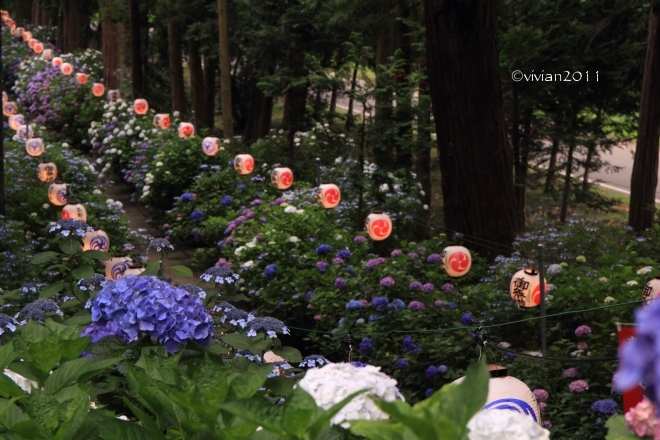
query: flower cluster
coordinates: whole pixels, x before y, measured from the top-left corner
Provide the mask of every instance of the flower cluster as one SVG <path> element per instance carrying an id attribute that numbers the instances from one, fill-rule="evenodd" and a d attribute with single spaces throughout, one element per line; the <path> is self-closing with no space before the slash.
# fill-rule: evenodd
<path id="1" fill-rule="evenodd" d="M 225 283 L 230 284 L 239 279 L 239 275 L 232 272 L 228 267 L 224 266 L 218 266 L 207 269 L 200 277 L 200 278 L 207 282 L 212 282 L 216 284 L 223 284 Z"/>
<path id="2" fill-rule="evenodd" d="M 515 411 L 485 410 L 481 410 L 474 415 L 467 425 L 469 430 L 468 439 L 474 440 L 510 439 L 523 440 L 548 440 L 550 439 L 548 430 L 539 426 L 532 418 L 523 413 Z"/>
<path id="3" fill-rule="evenodd" d="M 299 365 L 299 367 L 305 367 L 314 368 L 318 366 L 322 366 L 326 364 L 330 364 L 331 362 L 321 355 L 310 355 L 305 357 Z"/>
<path id="4" fill-rule="evenodd" d="M 84 237 L 86 232 L 93 232 L 93 229 L 84 222 L 80 220 L 74 219 L 63 219 L 58 221 L 55 225 L 50 228 L 49 232 L 52 233 L 58 230 L 60 234 L 65 237 L 69 237 L 72 233 L 80 237 Z"/>
<path id="5" fill-rule="evenodd" d="M 148 249 L 154 249 L 157 251 L 155 252 L 160 252 L 165 249 L 170 248 L 168 249 L 174 250 L 174 248 L 172 244 L 166 239 L 162 238 L 156 238 L 152 240 L 151 240 L 147 248 Z"/>
<path id="6" fill-rule="evenodd" d="M 284 334 L 291 334 L 283 322 L 275 318 L 270 317 L 258 318 L 255 317 L 247 322 L 246 328 L 247 330 L 247 336 L 256 336 L 258 331 L 264 330 L 269 338 L 277 338 L 277 332 L 280 332 Z"/>
<path id="7" fill-rule="evenodd" d="M 229 324 L 236 326 L 239 325 L 244 329 L 249 321 L 255 319 L 255 316 L 241 310 L 226 302 L 222 302 L 215 305 L 212 312 L 218 313 L 222 312 L 223 314 L 220 319 L 220 323 L 225 323 L 226 320 L 229 319 Z"/>
<path id="8" fill-rule="evenodd" d="M 43 323 L 46 312 L 54 312 L 62 317 L 63 315 L 56 303 L 50 299 L 38 299 L 22 308 L 16 315 L 14 319 L 18 320 L 20 315 L 24 315 L 23 320 L 18 322 L 20 325 L 24 325 L 31 319 L 35 319 Z"/>
<path id="9" fill-rule="evenodd" d="M 92 278 L 78 280 L 77 284 L 78 288 L 82 291 L 95 291 L 106 286 L 107 281 L 106 277 L 100 274 L 93 274 Z"/>
<path id="10" fill-rule="evenodd" d="M 655 407 L 651 401 L 645 398 L 634 407 L 629 410 L 625 415 L 627 429 L 633 431 L 638 437 L 651 436 L 657 437 L 660 432 L 660 424 L 655 416 Z"/>

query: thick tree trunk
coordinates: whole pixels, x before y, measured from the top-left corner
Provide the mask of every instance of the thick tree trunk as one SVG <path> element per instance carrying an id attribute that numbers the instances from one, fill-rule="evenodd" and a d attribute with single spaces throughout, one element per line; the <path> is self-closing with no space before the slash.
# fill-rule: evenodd
<path id="1" fill-rule="evenodd" d="M 560 222 L 564 224 L 567 216 L 568 208 L 568 202 L 570 193 L 571 185 L 571 178 L 573 162 L 573 155 L 575 147 L 575 140 L 571 139 L 569 142 L 568 156 L 566 164 L 563 193 L 562 197 L 562 201 L 560 215 Z"/>
<path id="2" fill-rule="evenodd" d="M 221 104 L 222 114 L 223 132 L 225 139 L 230 139 L 230 147 L 229 151 L 233 154 L 235 151 L 235 145 L 233 127 L 233 115 L 230 58 L 228 30 L 228 17 L 227 0 L 218 0 L 218 16 L 220 71 L 221 77 Z"/>
<path id="3" fill-rule="evenodd" d="M 173 111 L 178 111 L 183 114 L 186 114 L 186 106 L 185 91 L 182 62 L 181 37 L 179 26 L 172 18 L 168 23 L 168 51 L 170 71 L 171 95 Z"/>
<path id="4" fill-rule="evenodd" d="M 446 228 L 465 234 L 465 238 L 474 240 L 470 248 L 490 258 L 508 252 L 516 232 L 524 228 L 517 214 L 513 188 L 512 156 L 506 133 L 494 21 L 495 15 L 491 0 L 424 0 L 430 89 L 439 149 Z"/>
<path id="5" fill-rule="evenodd" d="M 660 13 L 660 2 L 656 1 L 652 7 L 648 26 L 647 49 L 644 70 L 637 141 L 631 181 L 629 224 L 637 231 L 642 231 L 653 226 L 655 211 L 655 194 L 657 185 L 660 115 L 660 31 L 659 27 Z"/>
<path id="6" fill-rule="evenodd" d="M 296 132 L 304 130 L 305 112 L 308 84 L 301 84 L 289 88 L 285 96 L 284 111 L 282 126 L 287 132 L 288 154 L 288 158 L 292 166 L 294 161 L 295 149 L 294 140 Z M 302 39 L 299 35 L 291 34 L 291 43 L 288 53 L 288 63 L 293 75 L 293 80 L 297 81 L 306 76 L 304 65 L 304 49 L 302 45 Z"/>
<path id="7" fill-rule="evenodd" d="M 62 42 L 61 47 L 64 53 L 71 52 L 75 50 L 86 46 L 84 39 L 85 22 L 81 9 L 83 0 L 62 0 L 61 3 L 63 23 L 62 24 Z"/>
<path id="8" fill-rule="evenodd" d="M 205 109 L 204 86 L 204 79 L 202 63 L 202 59 L 199 50 L 199 42 L 191 38 L 188 43 L 188 61 L 190 77 L 190 87 L 192 111 L 194 112 L 196 119 L 203 122 Z"/>
<path id="9" fill-rule="evenodd" d="M 357 83 L 357 76 L 359 68 L 359 63 L 356 61 L 352 76 L 351 85 L 349 96 L 348 110 L 347 119 L 345 125 L 345 130 L 350 130 L 354 123 L 354 116 L 353 112 L 354 100 L 354 94 L 356 89 Z"/>
<path id="10" fill-rule="evenodd" d="M 396 161 L 399 166 L 411 169 L 413 164 L 412 155 L 413 128 L 411 122 L 413 120 L 412 107 L 413 90 L 409 83 L 409 78 L 411 73 L 412 55 L 412 47 L 409 35 L 410 31 L 409 27 L 405 24 L 405 20 L 410 17 L 410 7 L 407 0 L 402 0 L 398 4 L 400 18 L 397 22 L 397 31 L 403 62 L 402 71 L 397 73 L 398 90 L 403 93 L 397 92 L 396 101 L 396 120 L 398 125 L 398 129 L 396 145 Z"/>
<path id="11" fill-rule="evenodd" d="M 120 40 L 121 36 L 119 32 L 118 27 L 114 22 L 110 21 L 109 12 L 113 7 L 113 0 L 108 1 L 100 1 L 101 33 L 102 40 L 103 70 L 103 81 L 107 89 L 116 89 L 119 85 L 118 71 L 119 67 L 119 62 L 118 49 L 120 46 Z"/>
<path id="12" fill-rule="evenodd" d="M 376 55 L 376 87 L 381 90 L 374 95 L 375 103 L 375 112 L 377 128 L 381 136 L 381 140 L 374 150 L 375 157 L 375 161 L 379 166 L 387 168 L 392 167 L 395 161 L 394 155 L 396 138 L 393 128 L 393 96 L 391 91 L 385 90 L 385 83 L 389 81 L 384 72 L 388 63 L 388 59 L 393 52 L 394 43 L 392 34 L 393 28 L 384 25 L 379 31 L 377 40 Z M 389 11 L 391 7 L 386 1 L 383 6 L 383 11 Z"/>
<path id="13" fill-rule="evenodd" d="M 265 96 L 261 90 L 256 86 L 256 78 L 252 83 L 251 87 L 249 111 L 246 125 L 245 136 L 247 143 L 253 143 L 259 139 L 267 135 L 270 129 L 270 125 L 272 116 L 273 102 L 273 98 Z"/>
<path id="14" fill-rule="evenodd" d="M 0 216 L 6 216 L 5 187 L 5 173 L 4 134 L 4 121 L 0 126 Z M 4 90 L 5 82 L 3 64 L 3 57 L 0 56 L 0 96 Z M 2 53 L 2 38 L 0 38 L 0 54 Z"/>
<path id="15" fill-rule="evenodd" d="M 203 96 L 204 100 L 203 122 L 213 130 L 215 125 L 215 110 L 216 88 L 216 71 L 217 63 L 215 59 L 205 55 L 204 60 L 203 80 L 204 84 Z"/>
<path id="16" fill-rule="evenodd" d="M 559 140 L 553 136 L 551 151 L 549 160 L 544 191 L 545 193 L 549 193 L 552 190 L 554 183 L 556 168 L 557 157 L 559 150 Z"/>
<path id="17" fill-rule="evenodd" d="M 141 42 L 140 21 L 140 5 L 138 0 L 130 0 L 129 5 L 130 24 L 131 66 L 131 79 L 134 98 L 143 98 L 146 92 L 143 73 L 142 46 Z"/>

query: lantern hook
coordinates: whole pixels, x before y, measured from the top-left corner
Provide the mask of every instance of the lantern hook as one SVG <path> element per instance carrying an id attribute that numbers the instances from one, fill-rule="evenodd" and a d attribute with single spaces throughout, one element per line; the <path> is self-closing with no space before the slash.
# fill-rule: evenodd
<path id="1" fill-rule="evenodd" d="M 348 358 L 349 363 L 352 362 L 353 345 L 354 341 L 351 336 L 352 335 L 348 334 L 347 337 L 346 341 L 348 345 L 349 349 L 349 353 Z"/>

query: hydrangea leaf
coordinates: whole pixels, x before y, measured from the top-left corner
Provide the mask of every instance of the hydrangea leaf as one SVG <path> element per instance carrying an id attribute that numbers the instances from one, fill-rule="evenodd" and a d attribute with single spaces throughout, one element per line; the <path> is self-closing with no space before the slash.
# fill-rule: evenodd
<path id="1" fill-rule="evenodd" d="M 5 411 L 0 414 L 0 424 L 9 429 L 18 423 L 24 421 L 25 417 L 23 411 L 15 404 L 10 402 L 8 406 Z M 19 387 L 20 392 L 21 391 Z"/>
<path id="2" fill-rule="evenodd" d="M 351 423 L 350 429 L 353 434 L 364 436 L 372 440 L 400 440 L 402 437 L 404 428 L 402 424 L 389 421 L 358 420 Z"/>
<path id="3" fill-rule="evenodd" d="M 93 268 L 89 265 L 84 265 L 74 269 L 71 273 L 71 274 L 76 280 L 83 279 L 91 278 L 94 274 L 94 272 Z"/>
<path id="4" fill-rule="evenodd" d="M 253 423 L 258 423 L 265 430 L 285 437 L 287 432 L 282 420 L 282 407 L 271 404 L 266 399 L 260 398 L 253 398 L 228 402 L 221 405 L 221 409 L 226 411 L 243 419 Z"/>
<path id="5" fill-rule="evenodd" d="M 9 398 L 16 397 L 25 396 L 25 391 L 17 385 L 14 381 L 4 374 L 0 374 L 0 395 L 4 398 Z"/>
<path id="6" fill-rule="evenodd" d="M 84 357 L 69 361 L 64 363 L 49 376 L 45 383 L 45 391 L 50 394 L 54 394 L 61 389 L 75 381 L 89 368 L 89 358 L 84 358 Z"/>
<path id="7" fill-rule="evenodd" d="M 193 278 L 193 274 L 192 270 L 185 266 L 181 265 L 177 265 L 175 266 L 169 267 L 169 269 L 174 276 L 185 278 Z"/>
<path id="8" fill-rule="evenodd" d="M 265 370 L 246 373 L 236 374 L 230 377 L 228 396 L 229 399 L 242 399 L 252 397 L 264 383 L 270 373 L 270 369 L 263 369 Z"/>
<path id="9" fill-rule="evenodd" d="M 241 349 L 246 349 L 246 350 L 250 348 L 252 342 L 248 336 L 236 333 L 228 334 L 221 337 L 222 341 L 226 344 L 234 348 Z"/>
<path id="10" fill-rule="evenodd" d="M 30 438 L 39 438 L 40 433 L 42 433 L 42 428 L 33 420 L 28 419 L 13 425 L 10 429 L 11 432 L 21 436 L 22 437 L 27 439 Z"/>
<path id="11" fill-rule="evenodd" d="M 606 440 L 631 440 L 640 439 L 635 434 L 635 433 L 627 429 L 627 426 L 625 418 L 622 414 L 608 419 L 605 425 L 608 429 Z"/>
<path id="12" fill-rule="evenodd" d="M 64 288 L 66 284 L 65 281 L 58 281 L 54 283 L 47 286 L 41 290 L 39 294 L 39 298 L 50 298 L 56 293 L 60 291 Z"/>
<path id="13" fill-rule="evenodd" d="M 68 255 L 72 255 L 78 252 L 79 252 L 81 246 L 79 240 L 67 239 L 60 245 L 60 249 L 64 254 Z"/>
<path id="14" fill-rule="evenodd" d="M 135 416 L 139 419 L 142 424 L 151 434 L 156 439 L 162 440 L 166 439 L 158 425 L 152 418 L 142 411 L 136 406 L 131 403 L 125 396 L 123 399 L 124 402 Z"/>
<path id="15" fill-rule="evenodd" d="M 292 391 L 295 384 L 295 380 L 291 378 L 282 376 L 276 376 L 271 378 L 268 378 L 264 384 L 265 388 L 272 391 L 275 395 L 287 397 Z"/>
<path id="16" fill-rule="evenodd" d="M 104 261 L 110 260 L 111 258 L 110 254 L 108 252 L 104 252 L 96 250 L 90 249 L 91 250 L 84 251 L 82 254 L 83 257 Z"/>
<path id="17" fill-rule="evenodd" d="M 86 372 L 81 375 L 78 380 L 79 383 L 84 383 L 105 370 L 110 367 L 122 361 L 124 359 L 120 357 L 115 357 L 117 358 L 112 358 L 94 362 L 90 363 L 88 367 Z"/>
<path id="18" fill-rule="evenodd" d="M 273 353 L 281 357 L 290 362 L 302 362 L 302 356 L 300 351 L 292 347 L 288 347 L 284 346 L 285 347 L 277 347 L 272 349 Z"/>
<path id="19" fill-rule="evenodd" d="M 152 262 L 147 264 L 144 271 L 139 275 L 141 276 L 153 276 L 158 275 L 160 268 L 160 262 L 158 261 L 154 261 Z"/>
<path id="20" fill-rule="evenodd" d="M 59 253 L 52 251 L 47 251 L 34 255 L 34 256 L 30 263 L 31 264 L 36 265 L 44 263 L 58 256 L 63 255 Z"/>
<path id="21" fill-rule="evenodd" d="M 109 420 L 102 423 L 100 427 L 100 435 L 103 440 L 151 440 L 152 438 L 148 431 L 143 427 L 134 423 L 130 423 L 120 420 Z"/>
<path id="22" fill-rule="evenodd" d="M 14 344 L 5 344 L 0 347 L 0 368 L 4 368 L 8 365 L 16 358 L 16 354 L 14 350 Z"/>

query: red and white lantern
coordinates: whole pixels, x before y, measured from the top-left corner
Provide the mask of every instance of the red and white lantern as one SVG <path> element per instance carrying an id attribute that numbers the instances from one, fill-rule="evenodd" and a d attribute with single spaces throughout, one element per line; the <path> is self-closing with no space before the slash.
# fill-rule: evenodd
<path id="1" fill-rule="evenodd" d="M 26 150 L 29 155 L 35 157 L 41 156 L 45 149 L 43 139 L 39 138 L 31 138 L 26 141 Z"/>
<path id="2" fill-rule="evenodd" d="M 149 107 L 148 103 L 146 99 L 135 99 L 133 107 L 136 114 L 139 115 L 144 115 L 148 112 L 149 108 Z"/>
<path id="3" fill-rule="evenodd" d="M 110 247 L 110 243 L 108 235 L 102 230 L 96 230 L 92 232 L 87 232 L 83 238 L 83 251 L 91 250 L 95 250 L 103 252 L 107 252 Z"/>
<path id="4" fill-rule="evenodd" d="M 8 100 L 8 94 L 4 91 L 2 91 L 2 102 L 3 104 L 7 102 Z"/>
<path id="5" fill-rule="evenodd" d="M 656 300 L 660 294 L 660 275 L 657 275 L 654 279 L 650 280 L 645 286 L 642 293 L 642 297 L 644 301 L 644 306 L 647 306 L 651 301 Z"/>
<path id="6" fill-rule="evenodd" d="M 72 75 L 73 71 L 73 65 L 67 62 L 63 62 L 60 66 L 61 73 L 67 76 L 68 76 Z"/>
<path id="7" fill-rule="evenodd" d="M 442 267 L 449 276 L 454 277 L 460 277 L 466 275 L 469 271 L 471 267 L 471 255 L 468 249 L 462 246 L 449 246 L 444 249 L 441 255 L 442 263 Z"/>
<path id="8" fill-rule="evenodd" d="M 339 203 L 341 199 L 341 194 L 340 190 L 338 186 L 334 184 L 322 184 L 317 188 L 316 193 L 317 200 L 320 205 L 326 209 L 330 209 L 336 207 Z"/>
<path id="9" fill-rule="evenodd" d="M 13 35 L 17 37 L 21 37 L 22 39 L 22 36 L 25 31 L 26 30 L 22 27 L 15 27 L 13 31 Z"/>
<path id="10" fill-rule="evenodd" d="M 374 241 L 381 241 L 387 239 L 390 235 L 392 231 L 392 222 L 390 217 L 381 211 L 375 211 L 367 216 L 365 223 L 365 230 Z"/>
<path id="11" fill-rule="evenodd" d="M 191 123 L 185 122 L 181 122 L 178 127 L 178 132 L 180 137 L 183 138 L 187 138 L 192 137 L 195 133 L 195 129 L 193 124 Z"/>
<path id="12" fill-rule="evenodd" d="M 512 278 L 510 285 L 510 295 L 514 302 L 519 306 L 525 308 L 531 308 L 539 305 L 541 300 L 541 288 L 539 272 L 530 266 L 517 272 Z M 547 294 L 547 280 L 544 280 L 545 291 Z"/>
<path id="13" fill-rule="evenodd" d="M 24 42 L 26 42 L 33 38 L 33 36 L 31 32 L 29 31 L 24 31 L 21 36 Z"/>
<path id="14" fill-rule="evenodd" d="M 30 49 L 34 49 L 34 47 L 39 41 L 35 38 L 30 38 L 27 42 L 28 46 Z"/>
<path id="15" fill-rule="evenodd" d="M 37 173 L 38 179 L 42 182 L 48 183 L 52 182 L 56 179 L 58 174 L 58 170 L 56 164 L 49 162 L 45 162 L 38 165 L 37 169 Z"/>
<path id="16" fill-rule="evenodd" d="M 214 156 L 220 151 L 224 149 L 221 144 L 221 140 L 216 137 L 206 137 L 202 143 L 202 149 L 205 154 L 209 156 Z"/>
<path id="17" fill-rule="evenodd" d="M 9 19 L 9 15 L 8 11 L 4 10 L 3 9 L 0 13 L 0 15 L 3 20 L 7 20 Z"/>
<path id="18" fill-rule="evenodd" d="M 87 219 L 87 213 L 85 207 L 81 204 L 67 204 L 62 211 L 62 219 L 73 219 L 80 220 L 86 223 Z"/>
<path id="19" fill-rule="evenodd" d="M 170 115 L 168 114 L 156 114 L 153 121 L 154 127 L 163 130 L 169 128 L 171 122 Z"/>
<path id="20" fill-rule="evenodd" d="M 43 43 L 39 42 L 35 43 L 32 49 L 33 49 L 36 54 L 40 54 L 44 51 L 44 47 Z"/>
<path id="21" fill-rule="evenodd" d="M 119 90 L 112 90 L 108 91 L 106 96 L 108 101 L 111 102 L 117 102 L 117 100 L 121 99 L 121 94 Z"/>
<path id="22" fill-rule="evenodd" d="M 67 184 L 62 184 L 54 183 L 49 186 L 48 193 L 48 197 L 50 202 L 54 205 L 59 206 L 63 206 L 67 204 L 68 197 Z"/>
<path id="23" fill-rule="evenodd" d="M 105 92 L 105 88 L 103 84 L 101 83 L 94 83 L 92 86 L 92 94 L 96 97 L 101 97 L 103 96 Z"/>
<path id="24" fill-rule="evenodd" d="M 61 57 L 53 57 L 51 63 L 53 67 L 58 68 L 63 64 L 63 61 Z"/>
<path id="25" fill-rule="evenodd" d="M 9 117 L 18 113 L 18 106 L 16 102 L 12 101 L 8 101 L 3 103 L 3 112 L 4 116 Z"/>
<path id="26" fill-rule="evenodd" d="M 82 85 L 86 84 L 88 80 L 88 76 L 86 73 L 78 72 L 75 76 L 77 83 Z"/>
<path id="27" fill-rule="evenodd" d="M 235 157 L 234 162 L 234 168 L 239 174 L 244 175 L 251 173 L 254 169 L 255 164 L 252 156 L 248 154 L 240 154 Z"/>
<path id="28" fill-rule="evenodd" d="M 124 274 L 127 269 L 132 265 L 132 261 L 130 257 L 116 256 L 108 261 L 105 267 L 105 275 L 107 279 L 111 281 L 121 278 Z"/>
<path id="29" fill-rule="evenodd" d="M 12 130 L 17 131 L 20 126 L 25 124 L 25 119 L 23 115 L 21 114 L 14 114 L 16 115 L 9 116 L 8 123 L 9 126 Z"/>
<path id="30" fill-rule="evenodd" d="M 53 50 L 48 48 L 49 49 L 43 49 L 42 55 L 42 59 L 43 59 L 46 61 L 52 61 L 54 55 L 53 54 Z"/>
<path id="31" fill-rule="evenodd" d="M 272 170 L 271 176 L 271 181 L 273 185 L 277 188 L 282 190 L 287 189 L 292 185 L 294 178 L 292 170 L 286 167 L 279 167 Z"/>
<path id="32" fill-rule="evenodd" d="M 23 124 L 18 127 L 17 131 L 17 135 L 18 135 L 20 139 L 25 140 L 31 139 L 34 135 L 34 131 L 30 125 Z"/>
<path id="33" fill-rule="evenodd" d="M 15 21 L 11 19 L 7 19 L 6 24 L 9 26 L 10 30 L 16 29 L 17 25 Z"/>

